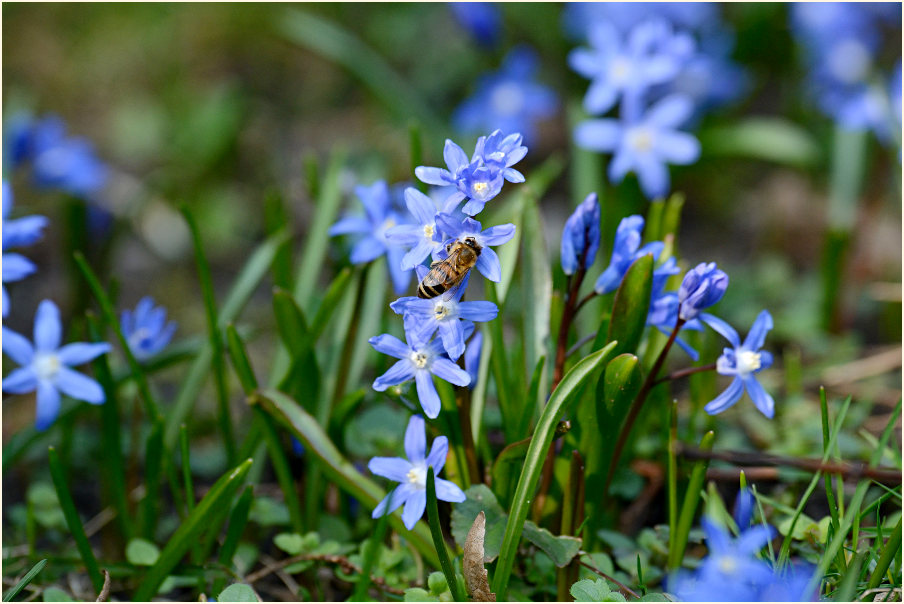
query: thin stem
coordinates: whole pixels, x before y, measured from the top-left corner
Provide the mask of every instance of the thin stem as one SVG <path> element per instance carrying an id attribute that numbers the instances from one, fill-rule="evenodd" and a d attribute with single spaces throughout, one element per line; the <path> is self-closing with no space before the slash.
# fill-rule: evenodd
<path id="1" fill-rule="evenodd" d="M 707 365 L 696 367 L 690 367 L 673 372 L 654 381 L 653 385 L 655 386 L 661 383 L 678 379 L 697 373 L 716 369 L 716 363 L 712 363 Z"/>
<path id="2" fill-rule="evenodd" d="M 664 363 L 665 359 L 685 321 L 679 317 L 673 330 L 645 380 L 637 396 L 632 403 L 627 416 L 619 434 L 608 469 L 604 492 L 607 493 L 621 454 L 631 430 L 650 391 L 655 384 L 655 378 Z"/>
<path id="3" fill-rule="evenodd" d="M 640 598 L 641 596 L 614 578 L 601 571 L 592 565 L 579 559 L 579 564 L 609 581 L 617 585 L 629 595 L 634 598 Z M 586 552 L 581 552 L 580 555 L 587 555 Z"/>
<path id="4" fill-rule="evenodd" d="M 566 353 L 566 358 L 569 357 L 579 350 L 582 346 L 595 339 L 597 334 L 590 333 L 579 339 L 575 344 L 571 346 Z"/>
<path id="5" fill-rule="evenodd" d="M 577 270 L 573 277 L 569 277 L 567 285 L 568 291 L 562 316 L 557 340 L 556 357 L 551 392 L 553 392 L 563 377 L 566 354 L 568 335 L 575 313 L 575 299 L 578 293 L 586 271 L 582 268 Z"/>
<path id="6" fill-rule="evenodd" d="M 456 404 L 461 425 L 462 437 L 462 443 L 464 450 L 469 478 L 469 483 L 477 483 L 482 482 L 482 476 L 477 455 L 476 446 L 473 437 L 471 421 L 471 392 L 468 386 L 455 386 Z M 463 366 L 463 356 L 459 360 L 459 364 Z"/>
<path id="7" fill-rule="evenodd" d="M 594 289 L 590 292 L 577 303 L 574 309 L 575 315 L 585 304 L 598 295 L 598 294 Z"/>

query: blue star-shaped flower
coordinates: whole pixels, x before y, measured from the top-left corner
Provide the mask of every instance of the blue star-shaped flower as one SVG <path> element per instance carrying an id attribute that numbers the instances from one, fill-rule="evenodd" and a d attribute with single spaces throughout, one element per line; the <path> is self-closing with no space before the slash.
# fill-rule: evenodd
<path id="1" fill-rule="evenodd" d="M 514 236 L 516 226 L 512 223 L 490 227 L 482 231 L 482 224 L 472 218 L 467 218 L 463 221 L 458 221 L 448 214 L 440 212 L 437 216 L 437 223 L 447 237 L 445 244 L 449 245 L 454 241 L 462 241 L 467 238 L 473 238 L 482 249 L 476 263 L 476 269 L 488 279 L 494 282 L 499 282 L 501 278 L 501 266 L 498 256 L 489 246 L 496 246 L 506 243 Z M 445 248 L 441 248 L 437 255 L 440 260 L 448 256 Z"/>
<path id="2" fill-rule="evenodd" d="M 588 120 L 578 125 L 574 133 L 576 143 L 583 148 L 595 151 L 614 153 L 609 168 L 609 177 L 614 182 L 620 182 L 629 171 L 635 172 L 645 195 L 650 199 L 662 197 L 668 193 L 670 182 L 667 164 L 687 165 L 696 161 L 700 153 L 700 144 L 693 135 L 676 129 L 693 114 L 693 103 L 685 96 L 676 94 L 668 96 L 654 104 L 642 116 L 632 102 L 622 106 L 622 121 L 610 118 Z"/>
<path id="3" fill-rule="evenodd" d="M 620 222 L 616 231 L 611 258 L 609 265 L 598 278 L 595 284 L 595 291 L 599 294 L 605 294 L 617 290 L 626 272 L 633 262 L 647 254 L 652 254 L 655 262 L 664 248 L 664 243 L 658 241 L 649 243 L 641 247 L 644 218 L 638 214 L 623 218 Z"/>
<path id="4" fill-rule="evenodd" d="M 401 483 L 377 505 L 372 514 L 373 519 L 393 512 L 400 506 L 405 505 L 402 515 L 403 524 L 411 531 L 425 511 L 427 498 L 426 487 L 428 468 L 433 467 L 437 499 L 452 502 L 463 502 L 466 498 L 465 494 L 455 483 L 437 477 L 442 470 L 448 454 L 448 439 L 444 436 L 440 436 L 435 439 L 428 456 L 427 451 L 425 421 L 419 416 L 412 416 L 405 433 L 404 446 L 407 459 L 384 457 L 375 457 L 370 460 L 368 467 L 372 473 Z"/>
<path id="5" fill-rule="evenodd" d="M 151 358 L 165 348 L 171 339 L 177 326 L 174 321 L 166 322 L 167 310 L 161 306 L 155 307 L 153 298 L 146 296 L 139 301 L 134 311 L 126 309 L 122 311 L 120 321 L 123 334 L 133 355 L 137 360 L 141 361 Z"/>
<path id="6" fill-rule="evenodd" d="M 374 390 L 383 391 L 389 387 L 414 379 L 420 403 L 427 417 L 432 419 L 437 417 L 441 408 L 441 403 L 432 379 L 431 374 L 455 385 L 464 386 L 470 384 L 470 376 L 463 370 L 445 356 L 442 341 L 437 338 L 427 343 L 421 340 L 417 332 L 410 323 L 405 325 L 406 344 L 391 334 L 384 334 L 370 338 L 369 342 L 377 351 L 399 359 L 387 372 L 377 378 L 373 384 Z"/>
<path id="7" fill-rule="evenodd" d="M 679 318 L 688 321 L 697 317 L 702 309 L 709 307 L 717 303 L 723 296 L 727 288 L 729 280 L 728 275 L 716 267 L 716 263 L 701 263 L 686 273 L 678 290 Z"/>
<path id="8" fill-rule="evenodd" d="M 766 417 L 772 418 L 774 414 L 774 400 L 763 388 L 756 378 L 756 374 L 772 365 L 773 359 L 771 353 L 761 350 L 768 332 L 774 325 L 769 311 L 763 310 L 756 319 L 742 345 L 738 334 L 729 324 L 715 316 L 705 313 L 700 315 L 701 319 L 731 343 L 732 348 L 725 348 L 717 361 L 716 371 L 722 375 L 730 376 L 734 378 L 726 390 L 715 399 L 707 404 L 703 409 L 710 414 L 718 414 L 736 403 L 746 390 L 756 406 Z"/>
<path id="9" fill-rule="evenodd" d="M 3 326 L 2 348 L 4 353 L 21 366 L 9 374 L 2 382 L 2 391 L 14 394 L 22 394 L 36 390 L 36 430 L 45 431 L 59 415 L 61 393 L 94 404 L 102 404 L 105 400 L 103 389 L 96 381 L 75 371 L 70 367 L 85 363 L 110 350 L 110 345 L 106 343 L 72 343 L 61 347 L 62 328 L 58 308 L 51 300 L 44 300 L 39 305 L 34 320 L 34 345 L 21 335 Z"/>

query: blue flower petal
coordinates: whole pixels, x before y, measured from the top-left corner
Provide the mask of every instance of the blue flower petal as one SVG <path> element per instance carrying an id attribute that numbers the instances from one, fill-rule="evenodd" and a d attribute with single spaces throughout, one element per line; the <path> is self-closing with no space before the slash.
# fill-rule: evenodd
<path id="1" fill-rule="evenodd" d="M 31 343 L 23 336 L 4 326 L 2 328 L 2 351 L 18 364 L 23 366 L 28 365 L 32 361 L 34 354 L 34 349 Z"/>
<path id="2" fill-rule="evenodd" d="M 497 246 L 505 243 L 511 240 L 514 236 L 516 229 L 515 224 L 507 223 L 490 227 L 480 233 L 480 238 L 484 246 Z"/>
<path id="3" fill-rule="evenodd" d="M 448 438 L 444 436 L 439 436 L 434 441 L 429 455 L 427 456 L 426 461 L 428 467 L 433 467 L 435 476 L 437 476 L 442 471 L 448 455 Z"/>
<path id="4" fill-rule="evenodd" d="M 437 499 L 444 501 L 458 503 L 466 500 L 466 494 L 455 484 L 447 480 L 439 478 L 435 478 L 435 483 Z"/>
<path id="5" fill-rule="evenodd" d="M 418 490 L 413 492 L 406 502 L 402 515 L 402 519 L 404 524 L 408 530 L 412 530 L 423 515 L 426 507 L 426 490 Z"/>
<path id="6" fill-rule="evenodd" d="M 98 382 L 67 367 L 60 367 L 53 379 L 54 385 L 65 394 L 75 399 L 84 401 L 93 404 L 102 404 L 105 400 L 105 395 L 103 390 Z"/>
<path id="7" fill-rule="evenodd" d="M 406 358 L 397 362 L 386 372 L 382 375 L 376 378 L 372 386 L 377 391 L 385 391 L 389 386 L 401 384 L 412 379 L 415 375 L 415 369 L 410 360 Z"/>
<path id="8" fill-rule="evenodd" d="M 382 335 L 372 337 L 368 341 L 376 351 L 401 359 L 407 359 L 411 352 L 409 346 L 390 334 L 380 334 Z"/>
<path id="9" fill-rule="evenodd" d="M 765 339 L 768 333 L 773 327 L 773 321 L 771 315 L 767 310 L 763 310 L 757 317 L 752 326 L 750 331 L 745 339 L 743 347 L 749 350 L 759 350 L 764 345 Z"/>
<path id="10" fill-rule="evenodd" d="M 744 391 L 744 384 L 740 378 L 735 378 L 730 384 L 728 388 L 704 407 L 704 411 L 710 415 L 714 415 L 720 413 L 735 404 L 741 397 Z"/>
<path id="11" fill-rule="evenodd" d="M 368 469 L 374 474 L 397 482 L 404 483 L 408 480 L 407 476 L 412 466 L 410 462 L 400 458 L 394 457 L 373 457 L 368 464 Z"/>
<path id="12" fill-rule="evenodd" d="M 431 373 L 425 370 L 418 370 L 415 374 L 416 387 L 420 403 L 427 417 L 431 419 L 438 417 L 441 407 L 441 403 L 438 395 L 432 380 Z"/>
<path id="13" fill-rule="evenodd" d="M 774 417 L 774 409 L 775 405 L 774 400 L 771 395 L 766 392 L 758 381 L 752 374 L 742 379 L 747 391 L 755 405 L 766 417 L 770 418 Z"/>
<path id="14" fill-rule="evenodd" d="M 470 375 L 450 360 L 442 358 L 437 358 L 432 361 L 431 371 L 440 378 L 448 382 L 458 386 L 467 386 L 470 382 Z"/>
<path id="15" fill-rule="evenodd" d="M 495 251 L 489 248 L 484 248 L 477 260 L 476 265 L 477 270 L 488 279 L 497 283 L 501 281 L 501 266 L 498 256 Z"/>
<path id="16" fill-rule="evenodd" d="M 12 394 L 21 394 L 33 391 L 38 387 L 37 375 L 31 366 L 16 369 L 11 372 L 2 380 L 2 391 Z"/>
<path id="17" fill-rule="evenodd" d="M 454 184 L 454 179 L 451 173 L 447 170 L 435 167 L 420 166 L 415 168 L 415 174 L 418 179 L 427 184 L 438 186 L 444 186 Z"/>
<path id="18" fill-rule="evenodd" d="M 48 380 L 40 380 L 37 385 L 36 408 L 36 429 L 39 431 L 44 431 L 52 425 L 59 413 L 60 407 L 60 395 L 57 389 Z"/>
<path id="19" fill-rule="evenodd" d="M 36 314 L 34 324 L 34 335 L 35 349 L 38 351 L 54 351 L 59 347 L 62 334 L 62 330 L 59 311 L 56 305 L 50 300 L 43 300 L 39 305 Z"/>
<path id="20" fill-rule="evenodd" d="M 496 304 L 488 301 L 467 301 L 459 303 L 459 317 L 473 321 L 489 321 L 495 319 L 498 314 L 498 308 Z"/>
<path id="21" fill-rule="evenodd" d="M 733 327 L 723 320 L 709 313 L 701 313 L 698 318 L 708 325 L 718 333 L 727 339 L 731 343 L 734 348 L 741 347 L 741 342 L 738 333 Z"/>
<path id="22" fill-rule="evenodd" d="M 405 433 L 404 446 L 407 458 L 412 462 L 418 462 L 425 459 L 427 451 L 425 422 L 423 418 L 417 415 L 413 415 L 409 420 Z"/>
<path id="23" fill-rule="evenodd" d="M 469 161 L 467 156 L 461 147 L 449 139 L 446 139 L 443 152 L 444 160 L 449 170 L 452 174 L 456 174 L 461 167 L 468 165 Z"/>
<path id="24" fill-rule="evenodd" d="M 477 200 L 472 198 L 462 207 L 462 212 L 470 216 L 474 216 L 480 213 L 486 205 L 486 201 Z"/>
<path id="25" fill-rule="evenodd" d="M 415 491 L 409 483 L 403 483 L 393 490 L 382 500 L 378 504 L 372 512 L 372 518 L 378 518 L 382 516 L 393 512 L 408 501 Z"/>
<path id="26" fill-rule="evenodd" d="M 71 366 L 80 365 L 92 360 L 98 356 L 110 352 L 111 346 L 107 343 L 71 343 L 60 348 L 57 354 L 61 363 Z"/>
<path id="27" fill-rule="evenodd" d="M 350 254 L 349 260 L 353 264 L 361 264 L 369 262 L 381 256 L 386 252 L 386 248 L 385 244 L 374 236 L 366 236 L 355 244 Z"/>

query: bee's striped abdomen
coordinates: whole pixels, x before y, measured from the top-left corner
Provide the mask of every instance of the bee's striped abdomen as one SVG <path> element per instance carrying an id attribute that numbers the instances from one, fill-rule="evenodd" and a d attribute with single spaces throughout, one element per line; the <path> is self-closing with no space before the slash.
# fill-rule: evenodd
<path id="1" fill-rule="evenodd" d="M 419 285 L 417 293 L 418 297 L 427 299 L 435 297 L 443 293 L 448 289 L 448 285 L 454 281 L 455 277 L 452 272 L 452 268 L 447 262 L 438 262 L 432 267 L 430 271 Z"/>

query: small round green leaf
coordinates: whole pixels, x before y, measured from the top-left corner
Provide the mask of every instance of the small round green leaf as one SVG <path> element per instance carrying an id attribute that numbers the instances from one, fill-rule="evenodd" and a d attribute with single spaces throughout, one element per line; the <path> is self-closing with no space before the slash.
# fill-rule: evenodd
<path id="1" fill-rule="evenodd" d="M 44 602 L 70 602 L 75 601 L 67 592 L 57 587 L 51 586 L 44 589 L 42 596 Z"/>
<path id="2" fill-rule="evenodd" d="M 151 542 L 142 538 L 133 538 L 127 544 L 125 553 L 127 561 L 132 564 L 138 566 L 152 566 L 158 560 L 160 553 L 159 548 Z"/>
<path id="3" fill-rule="evenodd" d="M 217 598 L 217 602 L 257 602 L 261 601 L 251 586 L 243 583 L 236 583 L 227 587 L 221 592 Z"/>
<path id="4" fill-rule="evenodd" d="M 279 533 L 274 538 L 274 544 L 282 550 L 290 555 L 298 555 L 304 548 L 304 538 L 300 535 L 296 533 Z"/>

